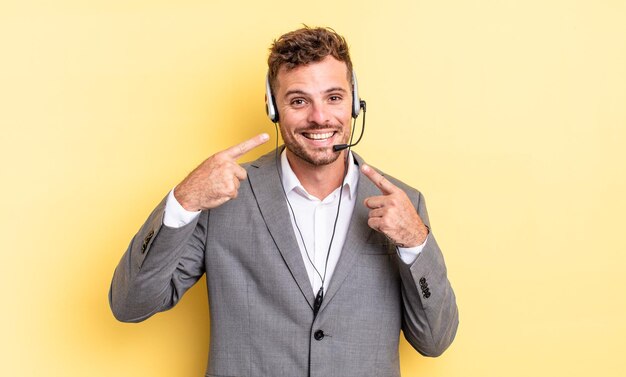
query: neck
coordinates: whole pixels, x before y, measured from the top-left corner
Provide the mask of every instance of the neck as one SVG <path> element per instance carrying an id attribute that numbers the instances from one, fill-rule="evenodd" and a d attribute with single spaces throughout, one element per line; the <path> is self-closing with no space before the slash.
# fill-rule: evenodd
<path id="1" fill-rule="evenodd" d="M 287 150 L 287 158 L 291 168 L 298 179 L 307 192 L 320 200 L 325 198 L 342 184 L 345 170 L 345 160 L 347 157 L 347 151 L 340 152 L 339 158 L 330 164 L 318 166 L 304 161 Z"/>

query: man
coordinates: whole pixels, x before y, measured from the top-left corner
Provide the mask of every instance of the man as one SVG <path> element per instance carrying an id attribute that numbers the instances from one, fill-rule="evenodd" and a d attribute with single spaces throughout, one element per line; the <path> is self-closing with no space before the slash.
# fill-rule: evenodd
<path id="1" fill-rule="evenodd" d="M 118 320 L 136 322 L 173 307 L 187 290 L 206 272 L 211 322 L 209 359 L 206 376 L 399 376 L 398 346 L 400 329 L 416 351 L 428 356 L 439 356 L 452 342 L 459 322 L 454 293 L 447 278 L 443 257 L 429 228 L 424 198 L 418 191 L 367 166 L 361 158 L 348 150 L 335 151 L 332 146 L 348 143 L 351 134 L 350 119 L 358 114 L 359 102 L 346 40 L 328 28 L 305 28 L 284 35 L 273 44 L 268 62 L 268 108 L 274 121 L 278 121 L 285 146 L 241 167 L 235 160 L 270 138 L 264 133 L 210 157 L 185 178 L 155 209 L 129 246 L 115 272 L 109 297 L 112 310 Z"/>

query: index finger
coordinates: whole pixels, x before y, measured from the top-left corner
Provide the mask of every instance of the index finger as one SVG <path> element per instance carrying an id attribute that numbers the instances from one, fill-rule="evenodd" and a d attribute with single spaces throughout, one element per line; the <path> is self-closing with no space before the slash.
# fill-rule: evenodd
<path id="1" fill-rule="evenodd" d="M 372 168 L 364 164 L 361 169 L 365 176 L 371 181 L 380 189 L 383 194 L 392 194 L 399 189 L 383 176 L 376 171 Z"/>
<path id="2" fill-rule="evenodd" d="M 236 159 L 242 156 L 251 150 L 261 145 L 269 140 L 269 135 L 266 133 L 262 133 L 252 138 L 240 143 L 225 150 L 221 153 L 231 158 Z"/>

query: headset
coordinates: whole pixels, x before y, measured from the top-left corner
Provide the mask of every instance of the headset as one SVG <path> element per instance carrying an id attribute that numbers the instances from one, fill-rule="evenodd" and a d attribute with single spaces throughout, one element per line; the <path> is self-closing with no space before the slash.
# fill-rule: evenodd
<path id="1" fill-rule="evenodd" d="M 271 87 L 269 77 L 269 71 L 266 77 L 266 112 L 269 118 L 273 123 L 277 123 L 279 119 L 279 116 L 274 96 Z M 353 70 L 352 77 L 352 118 L 357 118 L 359 114 L 361 109 L 365 106 L 365 101 L 361 101 L 358 95 L 358 85 L 355 73 Z"/>

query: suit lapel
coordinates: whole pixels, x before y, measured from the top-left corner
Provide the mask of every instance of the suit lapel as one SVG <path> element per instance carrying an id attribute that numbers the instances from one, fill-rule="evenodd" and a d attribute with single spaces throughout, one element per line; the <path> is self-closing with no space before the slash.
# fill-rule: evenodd
<path id="1" fill-rule="evenodd" d="M 314 295 L 294 233 L 283 191 L 282 184 L 277 172 L 275 152 L 272 151 L 251 164 L 247 171 L 251 189 L 269 232 L 285 263 L 303 295 L 311 308 L 313 307 Z"/>
<path id="2" fill-rule="evenodd" d="M 300 290 L 311 308 L 313 308 L 314 295 L 294 233 L 280 178 L 278 176 L 275 155 L 274 150 L 249 165 L 248 180 L 262 216 L 269 231 L 283 259 Z M 320 311 L 330 302 L 352 270 L 359 252 L 367 248 L 368 240 L 377 233 L 367 225 L 369 211 L 363 204 L 364 199 L 371 196 L 380 195 L 378 188 L 365 176 L 359 172 L 354 209 L 343 248 L 322 304 Z M 358 166 L 362 166 L 364 160 L 353 152 Z"/>
<path id="3" fill-rule="evenodd" d="M 367 247 L 367 243 L 375 231 L 368 226 L 367 222 L 369 214 L 369 209 L 362 203 L 366 198 L 371 196 L 380 195 L 380 192 L 374 184 L 365 176 L 359 170 L 359 178 L 357 186 L 355 204 L 344 245 L 335 270 L 329 284 L 328 291 L 325 295 L 323 303 L 320 310 L 324 310 L 324 307 L 330 302 L 352 270 L 355 263 L 355 259 L 361 251 Z M 362 158 L 353 152 L 358 167 L 362 166 L 364 162 Z"/>

